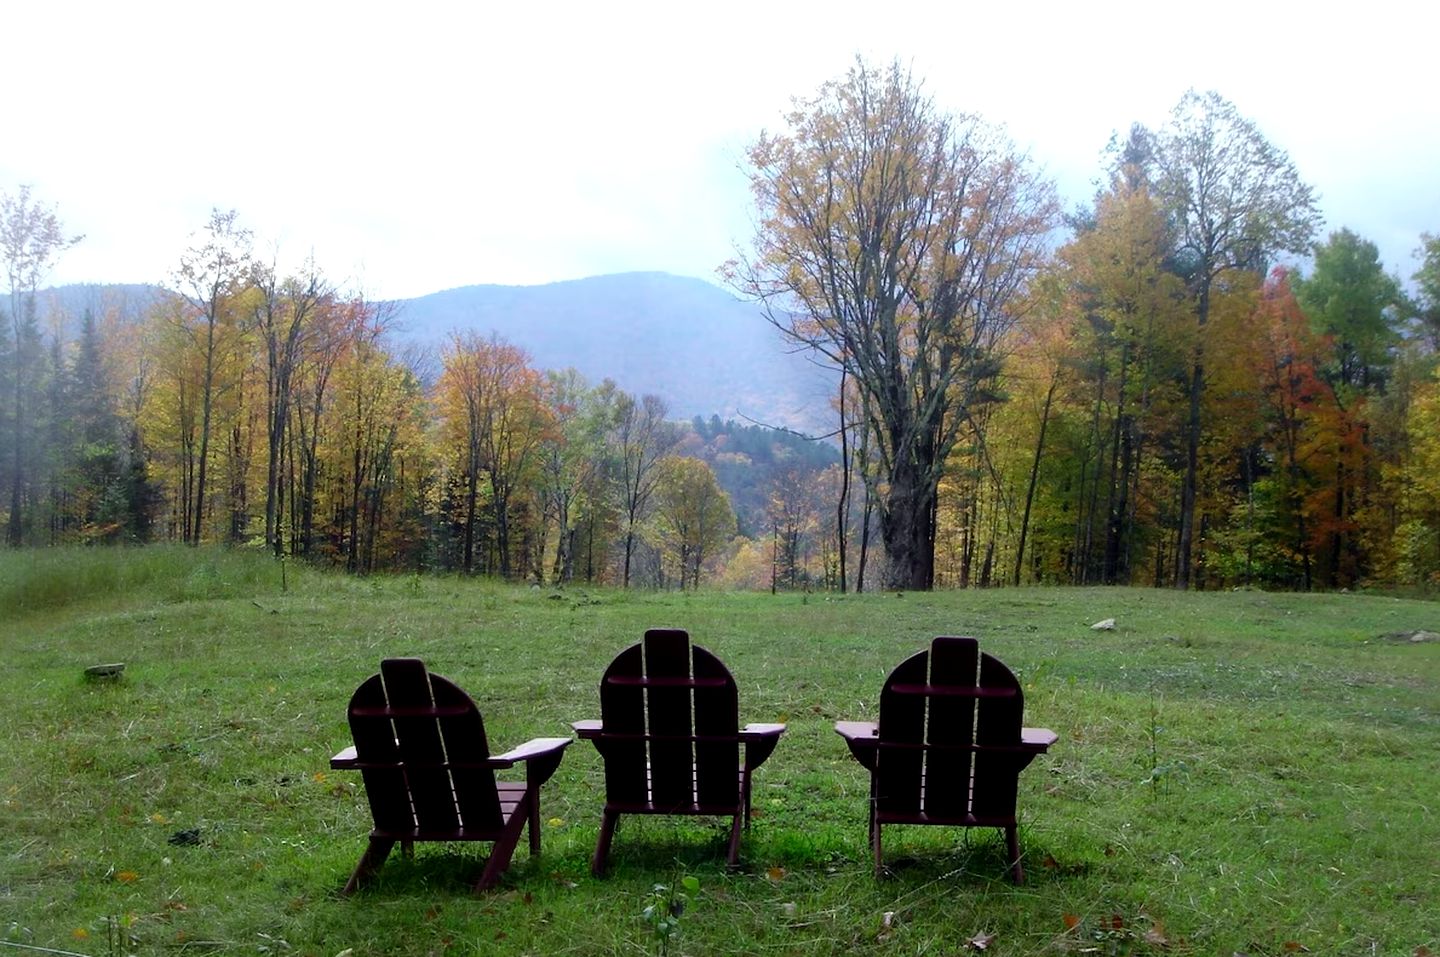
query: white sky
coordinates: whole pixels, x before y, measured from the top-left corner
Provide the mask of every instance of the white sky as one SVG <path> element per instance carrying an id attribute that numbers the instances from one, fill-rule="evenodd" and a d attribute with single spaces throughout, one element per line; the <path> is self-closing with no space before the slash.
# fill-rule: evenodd
<path id="1" fill-rule="evenodd" d="M 745 148 L 763 128 L 777 129 L 791 100 L 844 73 L 859 52 L 881 65 L 896 57 L 913 68 L 942 107 L 999 122 L 1056 179 L 1067 208 L 1089 198 L 1108 136 L 1136 120 L 1158 127 L 1186 88 L 1216 89 L 1259 125 L 1318 190 L 1330 230 L 1346 225 L 1379 245 L 1386 266 L 1408 280 L 1421 231 L 1440 232 L 1440 108 L 1431 71 L 1438 15 L 1429 5 L 1380 0 L 1358 5 L 1242 3 L 1019 4 L 869 0 L 865 2 L 587 3 L 270 2 L 97 3 L 9 0 L 0 9 L 5 81 L 0 87 L 0 190 L 27 184 L 86 240 L 66 254 L 50 277 L 55 282 L 162 282 L 212 207 L 235 208 L 265 247 L 291 263 L 312 251 L 330 276 L 375 297 L 400 298 L 473 283 L 531 284 L 627 270 L 661 270 L 714 280 L 717 267 L 750 239 L 749 195 L 740 165 Z"/>

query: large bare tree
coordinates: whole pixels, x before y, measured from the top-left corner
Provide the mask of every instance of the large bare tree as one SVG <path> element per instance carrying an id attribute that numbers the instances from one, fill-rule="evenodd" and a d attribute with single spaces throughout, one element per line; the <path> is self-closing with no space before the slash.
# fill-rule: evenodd
<path id="1" fill-rule="evenodd" d="M 865 478 L 876 495 L 885 559 L 882 582 L 888 588 L 929 588 L 933 583 L 936 494 L 950 451 L 971 422 L 970 410 L 992 398 L 986 386 L 996 372 L 994 345 L 1014 317 L 1018 294 L 1044 257 L 1044 241 L 1057 216 L 1053 190 L 1003 135 L 974 116 L 944 114 L 924 93 L 920 82 L 897 64 L 879 70 L 859 61 L 844 78 L 823 85 L 815 97 L 798 102 L 782 134 L 763 134 L 749 151 L 751 185 L 758 213 L 753 252 L 727 269 L 733 286 L 763 303 L 771 320 L 789 338 L 842 368 L 858 389 L 860 417 L 871 442 Z"/>

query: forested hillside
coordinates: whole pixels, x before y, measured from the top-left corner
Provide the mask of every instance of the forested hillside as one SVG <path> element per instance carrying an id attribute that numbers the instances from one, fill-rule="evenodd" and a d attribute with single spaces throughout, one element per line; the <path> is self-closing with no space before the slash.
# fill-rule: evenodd
<path id="1" fill-rule="evenodd" d="M 1420 234 L 1410 275 L 1387 274 L 1373 243 L 1345 228 L 1323 229 L 1317 198 L 1283 151 L 1218 94 L 1186 94 L 1164 126 L 1135 126 L 1109 152 L 1098 193 L 1067 216 L 1051 185 L 994 125 L 944 111 L 903 70 L 860 67 L 798 104 L 789 128 L 759 138 L 748 153 L 757 228 L 751 249 L 727 267 L 727 280 L 750 304 L 699 281 L 644 273 L 543 287 L 458 289 L 406 303 L 376 302 L 337 286 L 313 260 L 290 271 L 267 265 L 237 213 L 217 211 L 176 256 L 166 287 L 43 288 L 47 268 L 72 244 L 53 210 L 23 189 L 3 195 L 4 335 L 0 337 L 0 523 L 11 547 L 67 543 L 228 542 L 355 570 L 456 570 L 553 583 L 584 581 L 676 587 L 917 588 L 1043 582 L 1314 589 L 1440 586 L 1440 237 Z M 793 423 L 802 404 L 813 441 L 750 423 Z"/>

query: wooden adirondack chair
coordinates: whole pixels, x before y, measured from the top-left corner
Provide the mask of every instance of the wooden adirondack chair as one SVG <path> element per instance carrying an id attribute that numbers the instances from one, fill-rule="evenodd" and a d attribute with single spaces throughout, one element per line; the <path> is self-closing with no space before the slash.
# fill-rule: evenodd
<path id="1" fill-rule="evenodd" d="M 1053 730 L 1022 728 L 1023 696 L 1018 680 L 1004 664 L 979 650 L 974 638 L 936 637 L 929 650 L 916 653 L 893 670 L 882 688 L 878 722 L 839 721 L 835 726 L 856 759 L 871 772 L 870 834 L 877 876 L 881 873 L 881 827 L 891 823 L 997 827 L 1005 832 L 1014 882 L 1023 883 L 1016 820 L 1018 773 L 1058 739 Z"/>
<path id="2" fill-rule="evenodd" d="M 374 821 L 367 848 L 342 893 L 349 895 L 378 871 L 397 841 L 408 855 L 416 841 L 489 841 L 495 844 L 475 891 L 489 890 L 508 867 L 521 832 L 528 822 L 530 853 L 536 856 L 540 849 L 538 789 L 557 769 L 570 738 L 536 738 L 504 754 L 491 757 L 480 712 L 468 695 L 449 680 L 428 673 L 422 661 L 411 658 L 383 659 L 380 672 L 359 685 L 349 704 L 349 722 L 355 744 L 331 758 L 332 769 L 360 769 Z M 524 783 L 497 782 L 495 772 L 522 763 L 527 770 Z"/>
<path id="3" fill-rule="evenodd" d="M 600 684 L 601 720 L 576 721 L 572 726 L 581 738 L 593 741 L 605 765 L 606 802 L 591 871 L 603 875 L 615 826 L 621 814 L 677 814 L 733 816 L 726 861 L 733 867 L 738 861 L 741 826 L 748 823 L 752 772 L 770 756 L 785 726 L 781 724 L 750 724 L 739 730 L 736 681 L 712 653 L 690 643 L 687 631 L 655 629 L 646 631 L 643 641 L 622 651 L 607 668 Z"/>

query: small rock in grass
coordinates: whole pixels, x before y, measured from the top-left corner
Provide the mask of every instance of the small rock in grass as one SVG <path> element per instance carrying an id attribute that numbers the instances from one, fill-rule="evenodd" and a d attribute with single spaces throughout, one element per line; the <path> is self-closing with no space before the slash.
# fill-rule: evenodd
<path id="1" fill-rule="evenodd" d="M 121 676 L 126 666 L 122 661 L 117 663 L 99 664 L 90 666 L 85 669 L 86 677 L 94 679 L 114 679 Z"/>
<path id="2" fill-rule="evenodd" d="M 1379 636 L 1381 640 L 1411 643 L 1440 642 L 1440 633 L 1424 629 L 1412 631 L 1398 631 L 1386 633 Z"/>
<path id="3" fill-rule="evenodd" d="M 201 830 L 199 827 L 177 831 L 168 838 L 167 842 L 172 845 L 179 846 L 192 846 L 200 844 Z"/>
<path id="4" fill-rule="evenodd" d="M 1112 631 L 1116 629 L 1116 619 L 1112 618 L 1108 618 L 1095 623 L 1091 626 L 1091 630 L 1098 631 Z"/>

